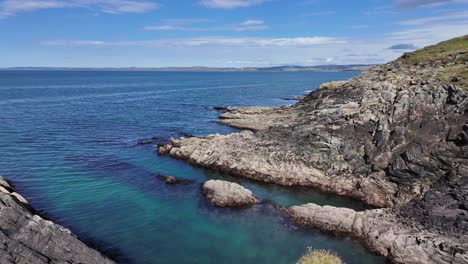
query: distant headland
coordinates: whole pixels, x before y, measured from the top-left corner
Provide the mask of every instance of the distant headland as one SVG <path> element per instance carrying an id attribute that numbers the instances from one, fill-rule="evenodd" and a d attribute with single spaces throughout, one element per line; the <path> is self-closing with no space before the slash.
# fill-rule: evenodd
<path id="1" fill-rule="evenodd" d="M 366 64 L 351 64 L 349 65 L 323 65 L 309 66 L 287 65 L 267 67 L 242 67 L 238 68 L 234 67 L 206 67 L 202 66 L 182 67 L 101 67 L 92 68 L 94 67 L 14 67 L 0 68 L 0 70 L 9 70 L 40 71 L 46 70 L 49 71 L 75 71 L 79 70 L 88 71 L 145 71 L 168 72 L 295 72 L 318 71 L 322 72 L 325 71 L 363 71 L 373 65 Z"/>

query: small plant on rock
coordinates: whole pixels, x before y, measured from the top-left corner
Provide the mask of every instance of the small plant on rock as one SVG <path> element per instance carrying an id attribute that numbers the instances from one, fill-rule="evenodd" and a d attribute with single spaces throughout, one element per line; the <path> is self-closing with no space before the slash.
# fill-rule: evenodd
<path id="1" fill-rule="evenodd" d="M 313 250 L 312 248 L 308 248 L 308 252 L 298 260 L 297 264 L 344 264 L 344 262 L 335 254 L 327 250 Z"/>

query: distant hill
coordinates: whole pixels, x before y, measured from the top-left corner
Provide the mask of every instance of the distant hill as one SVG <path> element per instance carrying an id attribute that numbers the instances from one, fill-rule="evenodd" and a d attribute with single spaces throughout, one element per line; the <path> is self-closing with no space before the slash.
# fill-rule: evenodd
<path id="1" fill-rule="evenodd" d="M 74 71 L 78 70 L 89 71 L 147 71 L 170 72 L 292 72 L 315 71 L 362 71 L 373 65 L 359 64 L 353 64 L 351 65 L 329 65 L 307 66 L 288 65 L 269 67 L 253 67 L 233 68 L 211 67 L 193 66 L 195 67 L 161 67 L 157 68 L 145 67 L 125 67 L 119 68 L 115 67 L 93 68 L 65 67 L 20 67 L 0 68 L 0 70 L 13 70 L 36 71 L 52 70 L 53 71 Z"/>

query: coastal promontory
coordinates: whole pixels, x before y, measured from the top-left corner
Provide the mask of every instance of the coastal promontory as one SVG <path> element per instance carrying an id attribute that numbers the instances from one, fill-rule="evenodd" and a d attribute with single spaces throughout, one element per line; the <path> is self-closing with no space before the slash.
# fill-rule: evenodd
<path id="1" fill-rule="evenodd" d="M 373 206 L 388 209 L 377 209 L 364 212 L 311 205 L 288 208 L 290 215 L 299 222 L 331 233 L 344 233 L 362 240 L 369 248 L 397 263 L 468 263 L 468 257 L 468 35 L 403 55 L 393 62 L 373 67 L 349 81 L 324 84 L 294 105 L 270 108 L 262 107 L 225 107 L 220 122 L 246 131 L 225 135 L 211 135 L 207 137 L 174 139 L 159 149 L 160 153 L 198 165 L 234 175 L 264 182 L 288 186 L 304 186 L 356 199 Z"/>

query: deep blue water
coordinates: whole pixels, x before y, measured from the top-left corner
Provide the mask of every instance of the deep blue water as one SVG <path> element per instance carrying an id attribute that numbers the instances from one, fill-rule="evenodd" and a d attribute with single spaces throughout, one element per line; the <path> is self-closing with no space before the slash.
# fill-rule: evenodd
<path id="1" fill-rule="evenodd" d="M 350 239 L 330 237 L 314 230 L 296 226 L 284 215 L 274 210 L 271 204 L 289 206 L 309 202 L 363 208 L 360 204 L 350 200 L 309 190 L 287 188 L 257 183 L 196 168 L 168 157 L 157 157 L 153 145 L 136 145 L 137 140 L 158 136 L 165 139 L 185 133 L 202 136 L 214 133 L 229 133 L 235 130 L 213 122 L 218 115 L 209 106 L 226 105 L 279 105 L 292 103 L 279 98 L 300 95 L 326 81 L 345 79 L 355 76 L 356 72 L 237 73 L 179 73 L 80 71 L 0 71 L 0 174 L 13 181 L 19 191 L 44 215 L 69 228 L 86 241 L 93 243 L 106 252 L 114 253 L 120 263 L 293 263 L 310 247 L 335 251 L 348 263 L 384 263 L 383 259 L 370 254 L 358 243 Z M 210 178 L 223 178 L 236 181 L 251 189 L 259 198 L 269 202 L 249 209 L 236 210 L 212 208 L 200 194 L 200 184 Z M 197 180 L 193 185 L 167 186 L 154 176 L 158 173 L 168 174 Z"/>

